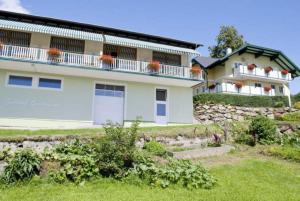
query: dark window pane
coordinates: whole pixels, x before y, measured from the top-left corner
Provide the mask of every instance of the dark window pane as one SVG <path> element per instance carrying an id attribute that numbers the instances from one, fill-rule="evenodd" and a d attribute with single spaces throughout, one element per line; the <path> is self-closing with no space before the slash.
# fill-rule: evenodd
<path id="1" fill-rule="evenodd" d="M 0 39 L 1 43 L 15 46 L 19 46 L 28 47 L 30 46 L 31 34 L 29 33 L 15 31 L 1 30 L 0 31 Z"/>
<path id="2" fill-rule="evenodd" d="M 157 104 L 157 116 L 166 116 L 166 104 Z"/>
<path id="3" fill-rule="evenodd" d="M 112 90 L 113 91 L 114 90 L 114 86 L 110 85 L 106 85 L 106 90 Z"/>
<path id="4" fill-rule="evenodd" d="M 158 61 L 163 64 L 170 65 L 181 66 L 181 55 L 171 54 L 162 52 L 158 52 L 154 51 L 153 54 L 153 60 Z"/>
<path id="5" fill-rule="evenodd" d="M 125 47 L 113 45 L 108 44 L 104 44 L 103 49 L 103 54 L 107 55 L 111 55 L 113 57 L 121 59 L 132 60 L 136 60 L 137 58 L 137 49 L 135 48 Z"/>
<path id="6" fill-rule="evenodd" d="M 39 81 L 39 85 L 37 86 L 41 87 L 48 88 L 60 89 L 61 87 L 61 80 L 55 79 L 40 78 Z"/>
<path id="7" fill-rule="evenodd" d="M 96 84 L 96 89 L 105 89 L 105 85 L 101 84 Z"/>
<path id="8" fill-rule="evenodd" d="M 167 99 L 167 91 L 162 89 L 157 89 L 156 92 L 156 100 L 159 101 L 166 101 Z"/>
<path id="9" fill-rule="evenodd" d="M 9 80 L 8 84 L 11 85 L 27 86 L 32 86 L 32 77 L 19 76 L 15 76 L 11 75 L 10 77 L 9 75 Z"/>
<path id="10" fill-rule="evenodd" d="M 271 85 L 271 88 L 274 89 L 276 88 L 275 85 Z"/>
<path id="11" fill-rule="evenodd" d="M 72 39 L 68 38 L 56 37 L 52 37 L 51 40 L 50 47 L 52 48 L 56 48 L 62 51 L 68 52 L 75 53 L 83 54 L 84 53 L 85 45 L 85 41 L 83 40 Z"/>
<path id="12" fill-rule="evenodd" d="M 124 91 L 124 86 L 115 86 L 115 90 L 118 91 Z"/>

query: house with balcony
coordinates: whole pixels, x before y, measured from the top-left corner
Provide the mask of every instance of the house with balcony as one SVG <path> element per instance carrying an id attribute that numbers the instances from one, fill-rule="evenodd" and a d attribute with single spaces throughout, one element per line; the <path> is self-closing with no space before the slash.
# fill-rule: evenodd
<path id="1" fill-rule="evenodd" d="M 300 71 L 298 67 L 283 53 L 281 51 L 245 43 L 242 47 L 232 52 L 232 49 L 227 49 L 226 56 L 220 59 L 200 56 L 196 57 L 193 61 L 193 65 L 201 67 L 205 81 L 194 86 L 194 95 L 201 93 L 221 93 L 236 94 L 252 96 L 286 96 L 290 97 L 290 93 L 289 84 L 294 77 L 300 76 Z"/>
<path id="2" fill-rule="evenodd" d="M 193 91 L 192 86 L 203 82 L 202 72 L 194 72 L 191 67 L 192 59 L 200 54 L 195 50 L 201 45 L 193 43 L 162 37 L 128 31 L 105 27 L 57 19 L 0 11 L 0 126 L 29 127 L 76 127 L 96 125 L 101 125 L 109 121 L 121 124 L 129 124 L 138 118 L 145 124 L 187 124 L 193 122 L 193 105 L 192 101 Z"/>

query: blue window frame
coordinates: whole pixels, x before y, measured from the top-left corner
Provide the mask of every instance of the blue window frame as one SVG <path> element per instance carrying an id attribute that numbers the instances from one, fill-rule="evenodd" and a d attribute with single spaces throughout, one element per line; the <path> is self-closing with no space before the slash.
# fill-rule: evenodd
<path id="1" fill-rule="evenodd" d="M 22 76 L 10 75 L 9 77 L 8 84 L 10 85 L 25 86 L 32 86 L 32 82 L 33 78 L 32 77 Z"/>
<path id="2" fill-rule="evenodd" d="M 60 89 L 61 89 L 61 85 L 62 81 L 58 79 L 41 78 L 40 78 L 39 79 L 38 87 L 45 88 Z"/>
<path id="3" fill-rule="evenodd" d="M 166 116 L 166 104 L 157 104 L 157 116 Z"/>

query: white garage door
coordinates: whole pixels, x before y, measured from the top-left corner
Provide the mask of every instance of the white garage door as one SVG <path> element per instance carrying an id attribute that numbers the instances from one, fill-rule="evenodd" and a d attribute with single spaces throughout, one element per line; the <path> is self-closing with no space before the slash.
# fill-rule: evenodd
<path id="1" fill-rule="evenodd" d="M 94 124 L 100 125 L 103 124 L 107 123 L 107 121 L 111 121 L 112 123 L 116 123 L 123 124 L 124 112 L 124 86 L 107 85 L 101 84 L 96 84 L 95 88 L 94 107 Z"/>

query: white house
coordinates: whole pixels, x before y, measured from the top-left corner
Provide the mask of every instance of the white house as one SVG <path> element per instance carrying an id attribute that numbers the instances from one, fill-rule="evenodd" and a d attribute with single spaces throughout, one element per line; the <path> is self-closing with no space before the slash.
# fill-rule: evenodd
<path id="1" fill-rule="evenodd" d="M 193 91 L 192 87 L 202 82 L 202 73 L 195 74 L 191 72 L 191 59 L 200 54 L 195 50 L 200 46 L 197 44 L 161 37 L 98 26 L 56 19 L 1 11 L 0 18 L 0 126 L 29 127 L 74 127 L 100 125 L 109 120 L 123 124 L 131 123 L 138 117 L 142 117 L 142 122 L 146 124 L 187 124 L 193 122 L 193 105 L 192 101 Z"/>

